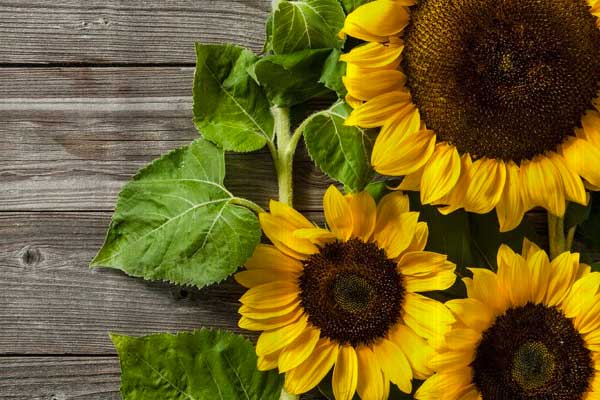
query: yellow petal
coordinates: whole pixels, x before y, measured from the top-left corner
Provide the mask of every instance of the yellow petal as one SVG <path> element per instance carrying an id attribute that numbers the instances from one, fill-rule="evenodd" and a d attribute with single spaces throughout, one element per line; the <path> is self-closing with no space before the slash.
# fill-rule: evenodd
<path id="1" fill-rule="evenodd" d="M 427 244 L 429 232 L 428 230 L 428 226 L 426 222 L 418 222 L 414 237 L 412 242 L 409 246 L 406 251 L 408 252 L 423 251 Z"/>
<path id="2" fill-rule="evenodd" d="M 301 239 L 306 239 L 313 243 L 317 245 L 322 246 L 336 239 L 336 235 L 330 231 L 325 229 L 319 228 L 312 228 L 308 229 L 299 229 L 293 232 L 295 237 Z"/>
<path id="3" fill-rule="evenodd" d="M 468 350 L 472 352 L 475 350 L 478 344 L 481 339 L 481 332 L 468 328 L 453 328 L 445 337 L 445 342 L 449 349 L 455 350 L 466 351 Z"/>
<path id="4" fill-rule="evenodd" d="M 276 281 L 282 281 L 293 282 L 298 278 L 299 274 L 294 272 L 264 269 L 255 269 L 238 272 L 234 277 L 237 282 L 244 287 L 249 288 Z"/>
<path id="5" fill-rule="evenodd" d="M 473 274 L 472 284 L 467 285 L 467 289 L 468 297 L 480 300 L 484 304 L 494 309 L 498 313 L 503 313 L 506 309 L 508 300 L 505 293 L 501 288 L 499 284 L 497 275 L 488 269 L 474 268 L 470 268 L 470 270 Z"/>
<path id="6" fill-rule="evenodd" d="M 524 238 L 523 243 L 523 249 L 522 254 L 527 260 L 531 257 L 536 253 L 542 249 L 538 246 L 538 245 L 526 238 Z"/>
<path id="7" fill-rule="evenodd" d="M 436 201 L 448 194 L 453 187 L 457 184 L 460 174 L 461 168 L 461 162 L 459 154 L 455 147 L 445 143 L 441 143 L 437 145 L 431 158 L 424 168 L 423 175 L 421 181 L 421 203 L 428 204 Z"/>
<path id="8" fill-rule="evenodd" d="M 390 116 L 394 115 L 405 107 L 409 106 L 411 102 L 409 93 L 405 91 L 395 91 L 379 95 L 371 99 L 353 110 L 349 117 L 346 119 L 345 124 L 351 126 L 358 126 L 366 128 L 373 128 L 383 126 Z"/>
<path id="9" fill-rule="evenodd" d="M 524 306 L 530 299 L 530 278 L 526 272 L 528 271 L 525 260 L 506 245 L 501 245 L 498 251 L 497 259 L 498 267 L 498 282 L 500 286 L 506 293 L 508 299 L 513 306 Z"/>
<path id="10" fill-rule="evenodd" d="M 419 335 L 427 339 L 433 339 L 446 333 L 450 329 L 450 325 L 456 320 L 444 305 L 434 300 L 415 293 L 407 293 L 405 297 L 404 309 L 405 313 L 405 323 Z"/>
<path id="11" fill-rule="evenodd" d="M 547 255 L 544 251 L 540 250 L 527 258 L 526 262 L 530 272 L 530 294 L 529 296 L 530 300 L 537 304 L 541 303 L 544 301 L 548 287 L 551 271 L 550 261 Z"/>
<path id="12" fill-rule="evenodd" d="M 390 337 L 394 342 L 403 352 L 406 356 L 411 366 L 415 378 L 420 379 L 424 379 L 431 375 L 433 371 L 429 367 L 429 362 L 433 354 L 433 349 L 428 345 L 426 341 L 407 326 L 402 324 L 398 324 L 391 330 Z"/>
<path id="13" fill-rule="evenodd" d="M 568 167 L 566 162 L 562 156 L 556 153 L 552 153 L 548 156 L 558 171 L 562 180 L 565 190 L 566 200 L 583 205 L 587 205 L 587 194 L 583 183 L 580 177 L 572 170 Z"/>
<path id="14" fill-rule="evenodd" d="M 558 305 L 567 295 L 569 290 L 576 279 L 579 269 L 579 254 L 577 253 L 564 252 L 554 259 L 551 263 L 552 272 L 551 272 L 545 304 L 551 306 Z"/>
<path id="15" fill-rule="evenodd" d="M 447 262 L 447 256 L 439 253 L 423 251 L 406 252 L 400 259 L 398 263 L 398 270 L 405 276 L 426 277 L 439 272 L 454 269 L 454 264 Z"/>
<path id="16" fill-rule="evenodd" d="M 256 347 L 256 354 L 259 356 L 263 356 L 274 353 L 283 348 L 292 342 L 303 333 L 307 325 L 308 316 L 303 316 L 297 321 L 289 325 L 273 330 L 264 332 L 259 336 Z"/>
<path id="17" fill-rule="evenodd" d="M 589 308 L 600 288 L 600 273 L 591 273 L 577 280 L 573 285 L 563 302 L 561 307 L 565 314 L 569 318 L 573 318 Z"/>
<path id="18" fill-rule="evenodd" d="M 416 128 L 399 125 L 397 128 L 397 136 L 390 136 L 386 138 L 381 134 L 376 139 L 371 158 L 374 169 L 381 174 L 392 176 L 400 176 L 409 175 L 415 172 L 421 168 L 429 161 L 435 150 L 436 136 L 432 131 L 426 130 L 420 130 L 418 126 L 414 132 L 409 130 Z M 406 125 L 411 121 L 405 121 Z M 403 136 L 400 135 L 404 132 Z"/>
<path id="19" fill-rule="evenodd" d="M 449 301 L 445 304 L 460 321 L 468 327 L 478 332 L 483 332 L 488 328 L 494 319 L 495 315 L 491 308 L 477 299 L 471 298 L 465 299 L 457 299 Z"/>
<path id="20" fill-rule="evenodd" d="M 408 292 L 423 292 L 445 290 L 451 287 L 456 280 L 456 276 L 454 272 L 455 265 L 451 263 L 448 263 L 451 269 L 439 272 L 423 277 L 404 276 L 405 287 Z"/>
<path id="21" fill-rule="evenodd" d="M 449 193 L 433 203 L 435 205 L 444 205 L 444 207 L 440 207 L 439 210 L 443 215 L 447 215 L 459 209 L 464 207 L 465 197 L 470 184 L 473 167 L 473 163 L 470 154 L 465 154 L 461 156 L 461 162 L 460 175 L 457 184 L 451 189 Z"/>
<path id="22" fill-rule="evenodd" d="M 288 393 L 298 395 L 306 392 L 318 385 L 331 369 L 337 358 L 338 354 L 338 346 L 333 344 L 327 339 L 321 339 L 310 356 L 301 364 L 297 367 L 286 373 L 285 380 L 285 388 Z"/>
<path id="23" fill-rule="evenodd" d="M 281 307 L 288 305 L 298 299 L 299 289 L 296 283 L 283 281 L 279 282 L 272 282 L 251 288 L 240 298 L 240 302 L 250 307 L 259 309 Z"/>
<path id="24" fill-rule="evenodd" d="M 281 218 L 285 220 L 296 229 L 305 228 L 311 228 L 315 226 L 309 221 L 300 213 L 293 208 L 284 203 L 278 201 L 272 200 L 269 202 L 270 212 L 273 216 Z"/>
<path id="25" fill-rule="evenodd" d="M 265 234 L 273 243 L 280 250 L 291 257 L 301 259 L 306 258 L 306 255 L 310 255 L 318 252 L 318 248 L 308 240 L 298 238 L 294 235 L 294 231 L 298 228 L 289 223 L 287 220 L 262 212 L 259 216 L 261 226 Z"/>
<path id="26" fill-rule="evenodd" d="M 261 331 L 277 329 L 290 324 L 296 321 L 304 314 L 304 310 L 298 306 L 296 309 L 286 315 L 264 319 L 254 319 L 242 316 L 238 322 L 238 326 L 243 329 L 255 331 Z"/>
<path id="27" fill-rule="evenodd" d="M 595 145 L 598 148 L 600 148 L 600 114 L 595 111 L 588 111 L 582 119 L 582 124 L 585 136 L 585 138 Z"/>
<path id="28" fill-rule="evenodd" d="M 362 400 L 387 400 L 385 385 L 386 379 L 378 363 L 377 359 L 371 349 L 367 347 L 361 347 L 356 350 L 358 362 L 358 374 L 357 391 L 361 399 Z"/>
<path id="29" fill-rule="evenodd" d="M 303 332 L 293 342 L 288 345 L 281 351 L 278 362 L 279 372 L 283 373 L 295 368 L 305 361 L 312 353 L 316 346 L 320 338 L 320 331 L 308 325 Z"/>
<path id="30" fill-rule="evenodd" d="M 586 141 L 580 138 L 571 138 L 561 146 L 561 154 L 563 155 L 568 166 L 574 171 L 589 182 L 592 186 L 600 187 L 600 168 L 598 168 L 598 161 L 600 158 L 600 150 L 597 146 L 591 145 Z"/>
<path id="31" fill-rule="evenodd" d="M 431 377 L 424 382 L 415 395 L 415 399 L 420 400 L 463 400 L 460 396 L 472 383 L 472 370 L 469 366 L 464 368 L 436 374 Z"/>
<path id="32" fill-rule="evenodd" d="M 346 17 L 345 23 L 342 32 L 354 37 L 367 41 L 378 42 L 386 41 L 389 36 L 393 36 L 399 34 L 407 25 L 409 21 L 409 13 L 407 8 L 403 6 L 401 2 L 397 2 L 393 0 L 376 0 L 376 1 L 364 4 L 356 9 Z"/>
<path id="33" fill-rule="evenodd" d="M 277 367 L 278 363 L 279 352 L 275 352 L 275 353 L 262 356 L 258 356 L 257 367 L 259 371 L 265 371 L 273 369 Z"/>
<path id="34" fill-rule="evenodd" d="M 487 159 L 479 159 L 473 163 L 469 186 L 464 199 L 464 207 L 466 211 L 483 214 L 487 213 L 493 210 L 499 202 L 503 193 L 506 180 L 506 168 L 503 160 Z"/>
<path id="35" fill-rule="evenodd" d="M 339 350 L 338 357 L 334 369 L 332 380 L 333 391 L 336 400 L 351 400 L 354 396 L 356 390 L 358 378 L 358 359 L 355 351 L 352 346 L 342 346 Z"/>
<path id="36" fill-rule="evenodd" d="M 266 269 L 270 270 L 286 272 L 301 272 L 303 268 L 301 263 L 296 259 L 289 257 L 284 254 L 273 245 L 259 244 L 256 248 L 251 258 L 245 263 L 245 267 L 249 270 L 258 269 L 262 270 Z"/>
<path id="37" fill-rule="evenodd" d="M 368 192 L 364 191 L 357 194 L 350 194 L 345 197 L 351 210 L 352 228 L 352 236 L 357 237 L 366 242 L 370 239 L 375 228 L 376 221 L 377 207 L 375 201 Z"/>
<path id="38" fill-rule="evenodd" d="M 332 232 L 341 240 L 348 240 L 352 233 L 353 228 L 352 223 L 351 210 L 350 206 L 344 197 L 335 186 L 331 185 L 325 193 L 323 202 L 325 218 L 328 225 Z"/>
<path id="39" fill-rule="evenodd" d="M 423 167 L 417 171 L 404 177 L 401 183 L 395 190 L 412 191 L 419 191 L 421 186 L 421 182 L 424 169 Z"/>
<path id="40" fill-rule="evenodd" d="M 397 70 L 382 70 L 370 72 L 354 77 L 346 76 L 342 78 L 345 87 L 350 95 L 359 100 L 367 101 L 381 94 L 403 89 L 406 78 L 404 74 Z"/>
<path id="41" fill-rule="evenodd" d="M 430 360 L 430 367 L 437 372 L 447 372 L 466 368 L 474 361 L 475 353 L 472 349 L 465 349 L 459 350 L 452 348 L 452 350 L 443 352 L 436 355 Z M 447 337 L 454 332 L 451 332 L 445 336 Z"/>
<path id="42" fill-rule="evenodd" d="M 396 384 L 401 391 L 410 394 L 412 391 L 412 380 L 413 376 L 411 367 L 403 351 L 394 343 L 384 338 L 373 346 L 373 351 L 377 359 L 379 365 L 383 371 L 386 377 L 390 379 L 392 383 Z"/>
<path id="43" fill-rule="evenodd" d="M 373 42 L 358 46 L 354 48 L 348 53 L 340 56 L 341 61 L 357 65 L 357 66 L 365 68 L 375 68 L 384 67 L 393 63 L 399 59 L 404 47 L 402 42 L 398 40 L 385 44 Z"/>
<path id="44" fill-rule="evenodd" d="M 385 214 L 380 214 L 378 209 L 377 223 L 374 234 L 374 239 L 379 248 L 385 249 L 388 258 L 394 259 L 400 256 L 409 246 L 413 240 L 418 222 L 419 213 L 413 212 L 408 212 L 400 214 L 387 213 Z"/>
<path id="45" fill-rule="evenodd" d="M 361 106 L 364 102 L 353 97 L 350 94 L 346 94 L 345 98 L 345 102 L 352 108 L 355 109 Z"/>
<path id="46" fill-rule="evenodd" d="M 521 180 L 527 193 L 528 200 L 535 206 L 539 206 L 543 207 L 554 215 L 561 217 L 564 215 L 566 208 L 565 189 L 559 172 L 555 165 L 545 156 L 538 156 L 530 161 L 523 161 L 521 164 Z"/>
<path id="47" fill-rule="evenodd" d="M 300 299 L 296 300 L 298 301 L 293 302 L 288 305 L 280 307 L 257 309 L 250 307 L 246 305 L 241 305 L 238 312 L 242 315 L 254 319 L 266 319 L 275 317 L 279 317 L 290 313 L 298 307 L 300 303 Z"/>
<path id="48" fill-rule="evenodd" d="M 496 209 L 501 232 L 507 232 L 512 230 L 520 225 L 527 210 L 525 202 L 522 195 L 523 190 L 519 173 L 519 167 L 512 161 L 506 162 L 506 181 L 502 195 Z"/>

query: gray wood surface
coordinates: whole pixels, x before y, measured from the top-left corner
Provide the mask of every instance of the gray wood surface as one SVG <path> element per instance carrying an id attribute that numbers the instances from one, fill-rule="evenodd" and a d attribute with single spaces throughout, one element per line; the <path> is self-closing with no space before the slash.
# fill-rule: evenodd
<path id="1" fill-rule="evenodd" d="M 198 137 L 191 120 L 191 88 L 195 61 L 194 42 L 232 42 L 260 51 L 264 37 L 264 22 L 270 6 L 270 0 L 107 0 L 56 0 L 0 0 L 0 399 L 47 400 L 86 399 L 110 400 L 119 398 L 119 363 L 107 333 L 111 331 L 133 335 L 195 329 L 207 326 L 231 329 L 255 340 L 256 335 L 237 329 L 237 301 L 243 290 L 232 281 L 200 290 L 131 278 L 116 270 L 90 270 L 87 265 L 102 243 L 119 188 L 145 163 Z M 252 154 L 228 155 L 228 188 L 265 206 L 270 198 L 278 196 L 271 162 L 264 150 Z M 297 206 L 318 221 L 321 217 L 321 195 L 329 181 L 315 169 L 303 149 L 296 159 Z"/>

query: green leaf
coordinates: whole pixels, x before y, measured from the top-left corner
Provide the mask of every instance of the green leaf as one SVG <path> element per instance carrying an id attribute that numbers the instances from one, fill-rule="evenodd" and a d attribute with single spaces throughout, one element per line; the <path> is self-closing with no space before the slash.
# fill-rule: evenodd
<path id="1" fill-rule="evenodd" d="M 590 218 L 592 207 L 592 200 L 585 206 L 574 203 L 569 203 L 565 215 L 565 220 L 564 224 L 566 230 L 576 226 L 580 225 Z"/>
<path id="2" fill-rule="evenodd" d="M 370 162 L 370 155 L 372 147 L 372 140 L 365 131 L 359 128 L 344 125 L 345 119 L 351 110 L 345 103 L 338 103 L 329 110 L 318 113 L 311 117 L 305 126 L 304 133 L 305 142 L 310 156 L 320 169 L 332 178 L 344 184 L 346 188 L 353 192 L 362 190 L 371 180 L 374 174 Z"/>
<path id="3" fill-rule="evenodd" d="M 342 53 L 339 49 L 334 49 L 326 60 L 320 80 L 326 87 L 336 92 L 339 98 L 343 98 L 348 94 L 342 79 L 346 72 L 346 63 L 338 60 Z"/>
<path id="4" fill-rule="evenodd" d="M 275 54 L 282 54 L 291 53 L 306 49 L 341 48 L 343 41 L 338 35 L 344 24 L 345 14 L 338 0 L 298 0 L 294 1 L 280 0 L 274 11 L 270 31 L 270 47 Z"/>
<path id="5" fill-rule="evenodd" d="M 256 367 L 257 359 L 252 344 L 242 337 L 229 332 L 212 330 L 201 330 L 193 332 L 173 334 L 158 334 L 137 338 L 112 334 L 111 338 L 119 355 L 122 374 L 121 381 L 121 394 L 124 400 L 161 400 L 168 399 L 213 400 L 217 399 L 230 400 L 278 400 L 284 379 L 275 372 L 259 372 Z"/>
<path id="6" fill-rule="evenodd" d="M 201 138 L 190 145 L 162 157 L 140 171 L 121 191 L 104 245 L 92 262 L 91 267 L 107 267 L 121 270 L 130 275 L 151 280 L 161 280 L 200 287 L 221 281 L 236 271 L 251 255 L 262 236 L 256 215 L 248 209 L 236 204 L 247 202 L 232 195 L 223 185 L 225 167 L 223 151 Z"/>
<path id="7" fill-rule="evenodd" d="M 194 123 L 202 135 L 207 139 L 230 151 L 247 152 L 260 149 L 273 139 L 273 129 L 274 123 L 267 97 L 259 86 L 248 73 L 247 69 L 256 62 L 257 58 L 251 51 L 232 45 L 204 45 L 196 43 L 197 64 L 194 81 L 193 94 L 194 103 L 193 107 Z"/>
<path id="8" fill-rule="evenodd" d="M 305 50 L 294 53 L 282 55 L 272 55 L 261 58 L 248 70 L 250 74 L 263 88 L 271 103 L 280 107 L 290 107 L 304 102 L 314 97 L 327 93 L 327 89 L 319 80 L 324 63 L 331 52 L 328 48 L 317 50 Z"/>
<path id="9" fill-rule="evenodd" d="M 346 13 L 348 14 L 360 6 L 367 3 L 371 2 L 373 0 L 339 0 L 343 7 Z"/>

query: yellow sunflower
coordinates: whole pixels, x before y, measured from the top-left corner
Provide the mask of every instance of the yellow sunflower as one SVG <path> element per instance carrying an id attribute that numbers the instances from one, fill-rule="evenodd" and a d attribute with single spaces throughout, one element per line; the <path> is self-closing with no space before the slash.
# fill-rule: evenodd
<path id="1" fill-rule="evenodd" d="M 366 192 L 344 196 L 332 185 L 324 196 L 325 217 L 329 230 L 318 228 L 291 207 L 275 201 L 270 203 L 270 213 L 260 214 L 261 228 L 274 245 L 260 245 L 246 265 L 246 270 L 235 275 L 236 281 L 249 289 L 241 298 L 239 327 L 262 332 L 257 343 L 258 367 L 262 370 L 278 368 L 285 376 L 285 388 L 288 393 L 301 394 L 315 387 L 333 367 L 332 384 L 336 400 L 350 400 L 356 391 L 363 400 L 384 400 L 388 398 L 391 381 L 407 394 L 412 391 L 412 378 L 424 379 L 432 373 L 427 364 L 432 349 L 426 341 L 448 331 L 454 319 L 448 309 L 439 302 L 417 293 L 448 289 L 455 281 L 454 266 L 444 255 L 424 251 L 428 235 L 427 224 L 418 221 L 419 213 L 409 211 L 408 197 L 399 192 L 386 195 L 377 206 L 372 197 Z"/>
<path id="2" fill-rule="evenodd" d="M 598 94 L 600 75 L 600 31 L 597 26 L 600 13 L 600 0 L 375 0 L 360 7 L 348 15 L 342 33 L 366 42 L 341 57 L 348 64 L 344 82 L 348 92 L 347 101 L 354 109 L 346 123 L 367 128 L 382 127 L 373 149 L 372 164 L 380 174 L 406 177 L 398 189 L 420 191 L 422 203 L 438 205 L 444 214 L 462 208 L 474 213 L 486 213 L 495 209 L 503 232 L 515 228 L 529 209 L 540 205 L 559 218 L 564 215 L 567 201 L 586 204 L 585 184 L 594 191 L 600 188 L 600 121 Z"/>
<path id="3" fill-rule="evenodd" d="M 590 272 L 590 267 L 579 263 L 579 255 L 565 252 L 551 262 L 545 252 L 526 240 L 522 257 L 505 246 L 498 250 L 498 274 L 485 269 L 472 269 L 473 279 L 464 279 L 468 292 L 468 299 L 452 300 L 446 303 L 457 320 L 450 331 L 433 342 L 437 352 L 428 365 L 437 372 L 421 386 L 414 397 L 420 400 L 600 400 L 600 273 Z"/>

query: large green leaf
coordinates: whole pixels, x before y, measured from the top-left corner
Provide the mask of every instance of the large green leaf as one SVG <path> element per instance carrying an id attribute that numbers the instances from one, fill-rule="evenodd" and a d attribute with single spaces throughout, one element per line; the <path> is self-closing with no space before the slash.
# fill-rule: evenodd
<path id="1" fill-rule="evenodd" d="M 203 330 L 189 333 L 169 334 L 160 334 L 137 338 L 112 334 L 111 337 L 119 355 L 122 374 L 121 383 L 121 394 L 124 400 L 167 400 L 278 400 L 283 382 L 282 378 L 275 372 L 259 372 L 256 367 L 257 359 L 252 344 L 242 337 L 225 331 Z"/>
<path id="2" fill-rule="evenodd" d="M 193 91 L 194 106 L 193 104 L 194 122 L 197 128 L 206 139 L 218 144 L 226 150 L 245 152 L 257 150 L 273 139 L 273 121 L 268 100 L 264 92 L 246 70 L 257 61 L 257 57 L 250 51 L 234 45 L 208 45 L 196 44 L 197 63 Z"/>
<path id="3" fill-rule="evenodd" d="M 370 162 L 370 155 L 372 147 L 372 141 L 367 132 L 359 128 L 344 125 L 345 119 L 351 110 L 345 103 L 338 103 L 329 110 L 318 113 L 309 120 L 304 130 L 305 141 L 309 154 L 319 168 L 332 178 L 344 184 L 349 191 L 360 191 L 370 182 L 374 174 Z"/>
<path id="4" fill-rule="evenodd" d="M 272 25 L 267 31 L 271 34 L 268 38 L 269 48 L 276 54 L 285 54 L 307 49 L 340 48 L 343 44 L 343 40 L 337 35 L 343 26 L 345 17 L 344 11 L 338 0 L 298 0 L 294 1 L 280 0 L 274 9 L 273 18 L 269 20 Z"/>
<path id="5" fill-rule="evenodd" d="M 271 103 L 281 107 L 290 107 L 304 102 L 314 97 L 327 93 L 327 88 L 319 81 L 323 67 L 332 50 L 326 49 L 310 50 L 311 49 L 283 55 L 272 55 L 261 58 L 249 69 L 250 73 L 263 88 Z"/>
<path id="6" fill-rule="evenodd" d="M 231 274 L 250 257 L 261 236 L 256 215 L 248 209 L 235 203 L 244 203 L 231 194 L 223 185 L 225 167 L 223 151 L 207 141 L 200 139 L 192 144 L 160 158 L 139 172 L 121 191 L 104 245 L 92 262 L 91 267 L 105 267 L 119 269 L 130 275 L 152 280 L 161 280 L 200 287 L 221 281 Z"/>

